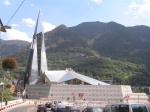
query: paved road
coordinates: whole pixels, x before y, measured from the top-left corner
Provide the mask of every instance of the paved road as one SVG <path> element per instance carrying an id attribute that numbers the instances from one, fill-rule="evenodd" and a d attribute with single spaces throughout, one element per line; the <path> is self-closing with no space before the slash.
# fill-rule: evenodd
<path id="1" fill-rule="evenodd" d="M 28 105 L 24 106 L 20 105 L 22 106 L 17 106 L 17 107 L 6 110 L 2 111 L 5 112 L 37 112 L 37 108 L 33 105 Z"/>
<path id="2" fill-rule="evenodd" d="M 2 112 L 37 112 L 37 108 L 34 103 L 35 102 L 31 100 L 27 100 L 26 102 L 19 105 L 18 105 L 11 107 L 8 108 L 3 110 Z M 45 104 L 45 102 L 38 102 L 37 105 L 40 104 Z M 29 104 L 29 102 L 30 102 L 30 103 Z"/>
<path id="3" fill-rule="evenodd" d="M 32 103 L 29 104 L 29 101 L 27 101 L 24 103 L 16 106 L 10 107 L 8 108 L 3 110 L 2 112 L 37 112 L 37 110 L 36 106 Z"/>

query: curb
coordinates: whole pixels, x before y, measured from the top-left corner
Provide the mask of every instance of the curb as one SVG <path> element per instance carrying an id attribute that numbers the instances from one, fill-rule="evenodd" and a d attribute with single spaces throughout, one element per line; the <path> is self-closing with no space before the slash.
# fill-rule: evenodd
<path id="1" fill-rule="evenodd" d="M 12 104 L 8 106 L 1 108 L 0 107 L 0 111 L 1 111 L 8 108 L 21 104 L 26 102 L 26 100 L 21 101 L 23 102 L 19 102 L 15 104 Z"/>

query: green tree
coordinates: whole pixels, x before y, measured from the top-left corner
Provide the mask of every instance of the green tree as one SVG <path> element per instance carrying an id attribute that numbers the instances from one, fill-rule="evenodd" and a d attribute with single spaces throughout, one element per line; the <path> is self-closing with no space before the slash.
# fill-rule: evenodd
<path id="1" fill-rule="evenodd" d="M 2 67 L 4 70 L 5 71 L 11 71 L 17 68 L 17 64 L 16 59 L 12 58 L 4 58 L 2 62 Z M 6 77 L 4 74 L 4 80 L 3 78 L 4 84 L 4 90 L 0 92 L 1 99 L 0 97 L 1 101 L 3 99 L 4 102 L 4 99 L 7 100 L 5 99 L 10 100 L 12 99 L 12 95 L 9 89 L 7 88 L 6 87 L 7 82 L 5 81 L 5 77 Z"/>

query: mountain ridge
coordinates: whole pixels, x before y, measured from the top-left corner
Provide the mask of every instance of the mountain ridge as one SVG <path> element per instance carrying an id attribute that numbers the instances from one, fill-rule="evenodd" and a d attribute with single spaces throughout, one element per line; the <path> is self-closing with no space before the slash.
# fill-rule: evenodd
<path id="1" fill-rule="evenodd" d="M 150 54 L 150 41 L 149 32 L 150 28 L 146 26 L 142 26 L 126 27 L 120 24 L 113 22 L 106 23 L 98 22 L 85 22 L 73 27 L 66 27 L 65 25 L 61 25 L 57 27 L 51 31 L 45 33 L 45 43 L 49 70 L 59 70 L 68 68 L 72 68 L 78 72 L 100 80 L 112 80 L 116 84 L 144 85 L 146 81 L 149 82 L 150 73 L 149 75 L 150 67 L 150 62 L 149 58 Z M 27 64 L 26 60 L 28 57 L 29 47 L 21 50 L 10 56 L 15 57 L 18 61 L 23 70 Z M 70 58 L 70 53 L 75 54 L 73 55 L 80 54 L 85 56 L 82 58 L 78 58 L 74 56 L 76 58 Z M 147 85 L 150 85 L 148 82 Z"/>
<path id="2" fill-rule="evenodd" d="M 2 57 L 10 55 L 18 51 L 19 50 L 20 50 L 28 46 L 29 44 L 29 42 L 21 40 L 1 40 L 1 55 Z"/>

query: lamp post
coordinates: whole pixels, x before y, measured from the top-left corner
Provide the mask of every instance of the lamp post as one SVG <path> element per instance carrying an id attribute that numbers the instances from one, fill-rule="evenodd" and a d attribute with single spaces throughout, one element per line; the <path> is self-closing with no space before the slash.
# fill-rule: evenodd
<path id="1" fill-rule="evenodd" d="M 18 85 L 18 97 L 20 100 L 20 85 Z"/>
<path id="2" fill-rule="evenodd" d="M 5 83 L 1 82 L 0 85 L 3 85 L 2 91 L 1 94 L 1 107 L 2 109 L 3 97 L 3 96 L 4 84 Z"/>

